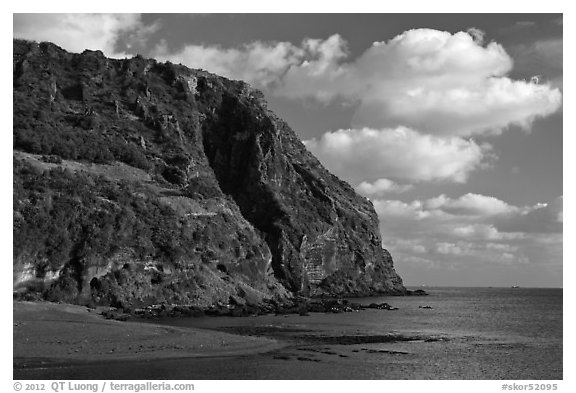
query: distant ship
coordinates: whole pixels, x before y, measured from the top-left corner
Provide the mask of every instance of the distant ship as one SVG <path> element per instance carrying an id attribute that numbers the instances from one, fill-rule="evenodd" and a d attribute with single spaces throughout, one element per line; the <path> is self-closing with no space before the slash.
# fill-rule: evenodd
<path id="1" fill-rule="evenodd" d="M 511 288 L 519 288 L 519 286 L 518 285 L 515 285 L 511 286 Z"/>

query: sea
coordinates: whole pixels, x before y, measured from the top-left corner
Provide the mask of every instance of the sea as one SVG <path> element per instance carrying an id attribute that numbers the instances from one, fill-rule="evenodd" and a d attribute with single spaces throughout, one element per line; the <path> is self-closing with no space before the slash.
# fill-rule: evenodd
<path id="1" fill-rule="evenodd" d="M 175 326 L 185 326 L 273 338 L 285 343 L 284 347 L 265 353 L 237 356 L 161 360 L 148 362 L 100 363 L 88 366 L 71 364 L 50 376 L 66 379 L 165 379 L 208 380 L 229 379 L 357 379 L 404 380 L 408 379 L 459 380 L 561 380 L 563 376 L 563 289 L 525 288 L 425 288 L 429 296 L 398 297 L 393 296 L 352 299 L 363 304 L 386 302 L 399 310 L 368 310 L 338 314 L 312 313 L 308 316 L 292 315 L 270 315 L 247 317 L 216 317 L 167 319 L 159 322 Z"/>

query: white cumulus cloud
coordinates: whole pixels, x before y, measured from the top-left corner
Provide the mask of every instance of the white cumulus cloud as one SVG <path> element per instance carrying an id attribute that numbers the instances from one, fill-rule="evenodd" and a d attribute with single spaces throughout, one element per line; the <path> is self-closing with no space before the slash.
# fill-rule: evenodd
<path id="1" fill-rule="evenodd" d="M 481 166 L 486 155 L 491 148 L 487 145 L 480 145 L 473 141 L 457 137 L 441 137 L 423 134 L 405 127 L 400 127 L 393 129 L 372 129 L 368 128 L 340 130 L 326 133 L 319 139 L 312 139 L 305 142 L 307 148 L 320 159 L 325 166 L 336 174 L 351 182 L 356 184 L 367 179 L 393 178 L 416 182 L 423 181 L 446 180 L 458 182 L 465 182 L 469 174 Z"/>
<path id="2" fill-rule="evenodd" d="M 387 41 L 375 42 L 355 59 L 350 59 L 345 39 L 337 34 L 324 39 L 305 39 L 298 45 L 287 42 L 253 42 L 234 48 L 190 44 L 177 51 L 169 51 L 165 45 L 160 45 L 153 54 L 158 57 L 213 71 L 232 78 L 243 79 L 274 94 L 291 98 L 314 97 L 323 101 L 340 98 L 356 103 L 358 107 L 352 124 L 354 128 L 395 128 L 400 125 L 417 129 L 424 133 L 465 136 L 500 133 L 513 124 L 528 129 L 535 118 L 546 116 L 556 111 L 561 105 L 561 91 L 546 84 L 510 79 L 507 75 L 513 67 L 513 60 L 499 43 L 491 42 L 484 45 L 484 32 L 473 27 L 466 32 L 453 33 L 431 29 L 415 29 L 407 31 Z"/>
<path id="3" fill-rule="evenodd" d="M 481 34 L 475 30 L 453 34 L 446 32 L 428 29 L 409 30 L 387 42 L 376 43 L 357 60 L 358 68 L 369 74 L 370 90 L 361 96 L 362 103 L 355 120 L 357 126 L 391 126 L 402 124 L 435 133 L 466 136 L 485 133 L 498 133 L 513 123 L 527 128 L 535 117 L 548 115 L 559 108 L 561 97 L 560 92 L 545 85 L 511 80 L 505 76 L 512 68 L 513 62 L 501 45 L 492 42 L 483 47 Z"/>

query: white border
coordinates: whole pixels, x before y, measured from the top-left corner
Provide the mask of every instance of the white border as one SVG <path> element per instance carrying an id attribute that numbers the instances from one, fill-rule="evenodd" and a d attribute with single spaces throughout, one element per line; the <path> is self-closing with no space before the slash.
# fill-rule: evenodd
<path id="1" fill-rule="evenodd" d="M 417 0 L 401 2 L 382 2 L 359 0 L 352 2 L 316 2 L 301 0 L 278 2 L 260 0 L 242 1 L 221 0 L 216 2 L 185 1 L 181 3 L 105 0 L 87 3 L 76 1 L 50 1 L 28 0 L 10 4 L 4 2 L 2 6 L 1 25 L 4 32 L 2 46 L 4 57 L 1 63 L 2 87 L 2 116 L 5 126 L 2 132 L 0 165 L 3 182 L 1 232 L 3 261 L 8 272 L 12 245 L 12 195 L 9 184 L 12 178 L 11 137 L 12 113 L 11 74 L 9 58 L 12 50 L 11 34 L 13 12 L 129 12 L 134 11 L 150 13 L 161 12 L 194 13 L 218 12 L 235 13 L 287 12 L 298 13 L 406 13 L 564 13 L 564 59 L 566 72 L 564 77 L 564 129 L 569 131 L 564 133 L 564 238 L 570 240 L 575 239 L 572 219 L 573 185 L 571 171 L 575 168 L 574 157 L 574 119 L 572 89 L 574 85 L 571 70 L 575 69 L 572 50 L 574 33 L 574 2 L 565 0 L 529 1 L 517 2 L 500 0 L 470 1 L 445 0 L 441 1 Z M 296 390 L 341 392 L 358 391 L 381 391 L 398 388 L 406 392 L 499 392 L 503 381 L 295 381 L 196 381 L 196 391 L 206 391 L 289 392 Z M 564 289 L 564 335 L 569 336 L 574 325 L 571 307 L 574 299 L 574 290 L 570 284 L 574 274 L 572 259 L 574 252 L 573 241 L 564 242 L 564 260 L 568 262 L 563 264 Z M 571 339 L 564 339 L 564 381 L 549 381 L 559 385 L 558 391 L 575 391 L 574 375 L 570 371 L 574 363 L 574 346 Z M 12 369 L 12 347 L 6 343 L 2 356 L 2 391 L 13 392 Z M 5 314 L 11 310 L 11 285 L 8 281 L 8 274 L 2 275 L 3 303 Z M 4 338 L 12 337 L 12 317 L 5 316 L 1 325 Z"/>

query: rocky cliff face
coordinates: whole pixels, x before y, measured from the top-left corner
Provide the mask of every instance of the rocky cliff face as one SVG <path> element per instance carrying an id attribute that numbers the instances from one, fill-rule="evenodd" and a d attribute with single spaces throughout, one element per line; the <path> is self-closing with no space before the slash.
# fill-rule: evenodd
<path id="1" fill-rule="evenodd" d="M 229 80 L 203 71 L 138 57 L 124 60 L 107 59 L 97 50 L 73 55 L 52 44 L 14 40 L 14 281 L 16 289 L 71 302 L 92 301 L 103 304 L 182 303 L 204 306 L 229 301 L 256 303 L 271 298 L 282 300 L 295 294 L 347 296 L 405 292 L 401 280 L 394 270 L 391 255 L 381 247 L 377 217 L 370 201 L 357 195 L 349 185 L 332 175 L 310 154 L 288 125 L 268 110 L 262 94 L 242 82 Z"/>

